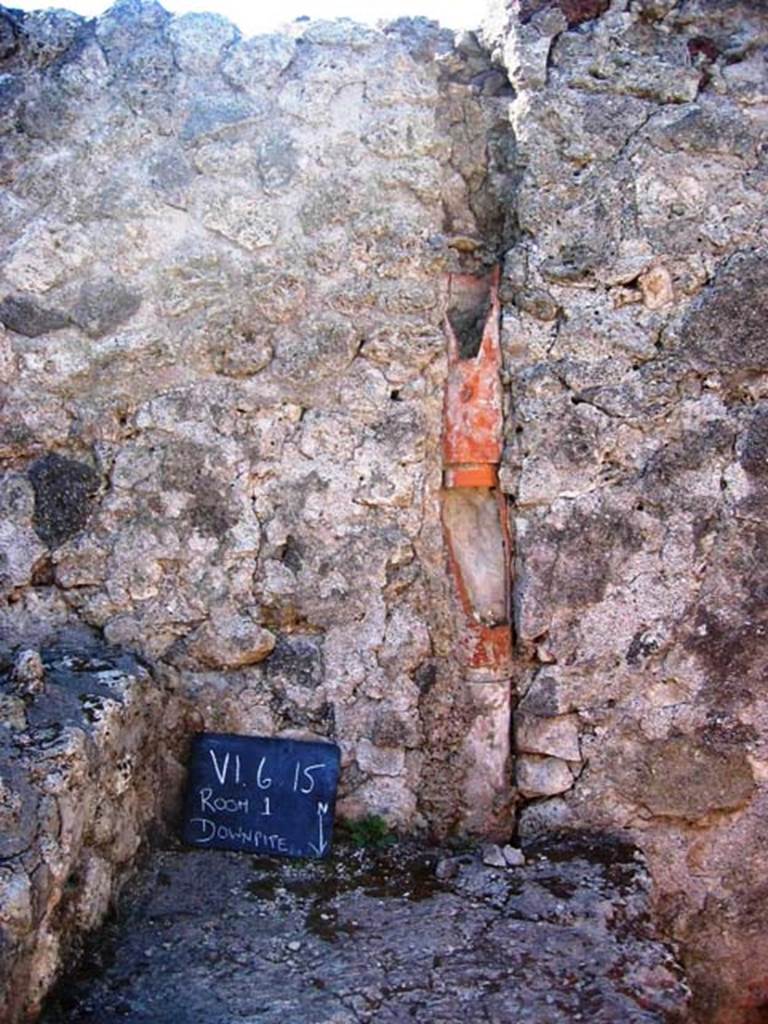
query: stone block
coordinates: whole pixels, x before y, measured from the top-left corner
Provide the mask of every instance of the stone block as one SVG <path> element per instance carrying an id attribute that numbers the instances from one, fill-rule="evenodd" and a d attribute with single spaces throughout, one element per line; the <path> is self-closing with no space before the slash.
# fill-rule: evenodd
<path id="1" fill-rule="evenodd" d="M 688 736 L 677 736 L 649 741 L 640 749 L 625 752 L 611 770 L 619 790 L 660 818 L 677 818 L 687 821 L 697 821 L 713 813 L 737 810 L 748 802 L 756 791 L 756 781 L 746 752 L 738 740 L 730 743 L 716 741 L 704 732 Z"/>
<path id="2" fill-rule="evenodd" d="M 35 500 L 34 527 L 41 540 L 53 549 L 84 528 L 94 498 L 100 485 L 100 478 L 93 468 L 81 462 L 51 453 L 33 463 L 28 470 L 28 477 L 34 491 Z"/>
<path id="3" fill-rule="evenodd" d="M 405 766 L 405 751 L 395 747 L 382 747 L 376 746 L 366 739 L 361 739 L 357 746 L 357 763 L 361 770 L 375 775 L 398 776 L 402 774 Z"/>
<path id="4" fill-rule="evenodd" d="M 239 37 L 240 33 L 234 24 L 217 14 L 192 12 L 173 19 L 169 27 L 169 35 L 173 43 L 175 60 L 182 71 L 197 74 L 206 74 L 214 72 L 226 51 Z"/>
<path id="5" fill-rule="evenodd" d="M 522 712 L 517 712 L 514 717 L 514 727 L 516 748 L 519 752 L 549 755 L 568 761 L 580 761 L 580 751 L 578 735 L 578 719 L 576 715 L 563 715 L 552 717 L 543 717 Z"/>
<path id="6" fill-rule="evenodd" d="M 562 793 L 570 789 L 574 781 L 573 774 L 565 761 L 556 757 L 529 755 L 524 755 L 516 759 L 516 784 L 521 795 L 526 798 L 532 798 L 552 796 Z"/>
<path id="7" fill-rule="evenodd" d="M 62 329 L 70 323 L 69 318 L 63 313 L 58 310 L 45 307 L 32 298 L 25 296 L 7 296 L 0 304 L 0 321 L 9 329 L 24 336 L 32 338 Z"/>
<path id="8" fill-rule="evenodd" d="M 261 626 L 248 616 L 226 609 L 216 610 L 211 619 L 198 628 L 188 642 L 187 649 L 189 655 L 208 667 L 229 669 L 238 668 L 263 661 L 275 647 L 276 639 L 273 633 Z"/>
<path id="9" fill-rule="evenodd" d="M 91 338 L 99 338 L 109 333 L 132 317 L 140 307 L 142 299 L 138 291 L 115 278 L 87 281 L 81 288 L 79 297 L 72 312 L 72 318 Z"/>

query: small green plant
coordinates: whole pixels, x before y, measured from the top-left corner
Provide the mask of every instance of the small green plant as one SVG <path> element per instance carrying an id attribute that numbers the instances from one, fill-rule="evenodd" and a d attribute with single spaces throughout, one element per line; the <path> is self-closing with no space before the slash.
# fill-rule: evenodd
<path id="1" fill-rule="evenodd" d="M 396 843 L 396 837 L 382 817 L 374 814 L 370 814 L 358 819 L 346 821 L 340 823 L 343 836 L 357 848 L 382 848 Z"/>

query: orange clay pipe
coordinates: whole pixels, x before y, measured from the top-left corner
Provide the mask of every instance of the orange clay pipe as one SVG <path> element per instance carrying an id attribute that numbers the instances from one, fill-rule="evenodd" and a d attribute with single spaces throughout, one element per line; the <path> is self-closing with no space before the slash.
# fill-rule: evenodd
<path id="1" fill-rule="evenodd" d="M 482 625 L 475 611 L 447 530 L 446 535 L 451 570 L 466 618 L 466 634 L 462 645 L 467 666 L 473 669 L 486 670 L 495 677 L 510 672 L 511 652 L 509 553 L 510 545 L 505 501 L 498 489 L 498 469 L 502 452 L 503 415 L 501 373 L 501 352 L 499 332 L 500 308 L 498 295 L 499 271 L 497 266 L 491 278 L 491 307 L 487 316 L 478 353 L 475 357 L 461 359 L 455 330 L 446 316 L 445 326 L 448 342 L 448 367 L 443 416 L 443 461 L 445 489 L 466 488 L 486 489 L 497 507 L 502 533 L 507 615 L 505 624 Z"/>

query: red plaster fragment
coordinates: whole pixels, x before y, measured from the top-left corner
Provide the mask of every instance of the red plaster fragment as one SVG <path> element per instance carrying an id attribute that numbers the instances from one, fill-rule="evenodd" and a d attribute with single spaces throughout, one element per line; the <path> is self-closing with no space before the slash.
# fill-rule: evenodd
<path id="1" fill-rule="evenodd" d="M 586 21 L 594 19 L 606 12 L 610 6 L 610 0 L 519 0 L 519 5 L 517 9 L 520 22 L 524 24 L 531 20 L 534 15 L 545 9 L 552 8 L 561 10 L 566 18 L 570 29 Z"/>
<path id="2" fill-rule="evenodd" d="M 511 628 L 509 624 L 494 626 L 475 626 L 470 630 L 465 643 L 465 655 L 468 666 L 475 669 L 493 669 L 495 673 L 506 675 L 511 674 Z"/>

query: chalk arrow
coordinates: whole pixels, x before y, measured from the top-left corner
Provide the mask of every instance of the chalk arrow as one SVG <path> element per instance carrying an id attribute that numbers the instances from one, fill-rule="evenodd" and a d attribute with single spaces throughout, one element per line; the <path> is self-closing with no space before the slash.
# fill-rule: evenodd
<path id="1" fill-rule="evenodd" d="M 325 851 L 328 847 L 328 842 L 324 839 L 323 826 L 323 815 L 328 809 L 328 804 L 318 803 L 317 807 L 318 825 L 319 836 L 318 845 L 311 843 L 308 844 L 310 848 L 318 857 L 322 857 Z"/>

